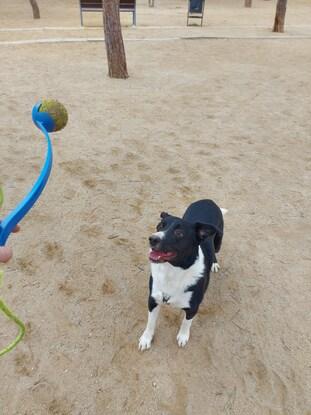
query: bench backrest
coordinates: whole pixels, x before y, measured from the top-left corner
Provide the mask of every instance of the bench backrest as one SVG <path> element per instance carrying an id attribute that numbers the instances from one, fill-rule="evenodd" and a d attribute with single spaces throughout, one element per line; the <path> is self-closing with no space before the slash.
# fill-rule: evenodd
<path id="1" fill-rule="evenodd" d="M 102 0 L 80 0 L 80 7 L 83 9 L 102 9 Z"/>
<path id="2" fill-rule="evenodd" d="M 136 4 L 136 0 L 120 0 L 120 9 L 135 9 Z"/>
<path id="3" fill-rule="evenodd" d="M 102 0 L 80 0 L 80 5 L 81 9 L 85 10 L 92 9 L 102 9 Z M 135 9 L 136 1 L 137 0 L 120 0 L 120 9 L 133 10 Z"/>

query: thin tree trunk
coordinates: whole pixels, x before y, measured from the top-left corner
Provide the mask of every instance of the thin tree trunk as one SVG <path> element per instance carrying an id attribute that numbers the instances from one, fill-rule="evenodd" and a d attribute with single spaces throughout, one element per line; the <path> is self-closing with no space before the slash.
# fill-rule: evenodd
<path id="1" fill-rule="evenodd" d="M 30 3 L 32 7 L 33 14 L 33 18 L 36 19 L 40 19 L 40 11 L 36 0 L 30 0 Z"/>
<path id="2" fill-rule="evenodd" d="M 109 76 L 113 78 L 119 78 L 124 79 L 128 78 L 125 50 L 123 40 L 121 28 L 119 8 L 119 0 L 103 0 L 103 15 L 105 36 L 105 40 L 108 64 L 109 72 Z"/>
<path id="3" fill-rule="evenodd" d="M 245 0 L 245 7 L 252 7 L 252 0 Z"/>
<path id="4" fill-rule="evenodd" d="M 276 13 L 274 23 L 273 32 L 278 32 L 283 33 L 284 31 L 285 16 L 286 12 L 287 0 L 278 0 L 276 9 Z"/>

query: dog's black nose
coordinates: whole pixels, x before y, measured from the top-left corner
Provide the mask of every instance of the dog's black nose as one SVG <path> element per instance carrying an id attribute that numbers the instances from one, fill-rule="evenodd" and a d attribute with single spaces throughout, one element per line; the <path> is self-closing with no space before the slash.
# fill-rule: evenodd
<path id="1" fill-rule="evenodd" d="M 153 235 L 149 237 L 150 246 L 153 247 L 157 246 L 160 242 L 160 238 L 157 236 Z"/>

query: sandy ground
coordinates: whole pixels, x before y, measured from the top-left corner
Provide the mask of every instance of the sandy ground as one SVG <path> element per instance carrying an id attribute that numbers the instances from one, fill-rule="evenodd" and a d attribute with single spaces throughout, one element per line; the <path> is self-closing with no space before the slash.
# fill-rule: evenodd
<path id="1" fill-rule="evenodd" d="M 55 97 L 67 106 L 71 119 L 66 129 L 54 136 L 55 164 L 48 187 L 36 207 L 24 221 L 22 233 L 9 239 L 15 250 L 15 258 L 6 269 L 5 283 L 0 294 L 28 325 L 27 337 L 15 351 L 1 359 L 0 415 L 100 415 L 104 414 L 199 415 L 311 415 L 310 265 L 311 63 L 311 39 L 293 39 L 287 40 L 213 39 L 125 42 L 130 76 L 127 82 L 107 79 L 105 50 L 101 43 L 37 45 L 0 45 L 0 152 L 1 156 L 0 175 L 6 194 L 5 213 L 19 201 L 36 177 L 44 160 L 45 144 L 29 118 L 32 105 L 40 97 Z M 137 351 L 137 341 L 145 326 L 148 276 L 147 238 L 163 209 L 180 216 L 189 203 L 203 197 L 212 198 L 228 210 L 223 248 L 219 257 L 221 272 L 213 276 L 207 296 L 193 325 L 191 339 L 186 349 L 178 349 L 176 338 L 181 315 L 178 311 L 164 308 L 152 350 L 144 353 Z M 182 2 L 159 3 L 151 10 L 141 4 L 140 18 L 142 27 L 124 29 L 126 38 L 184 36 L 202 30 L 207 34 L 270 35 L 275 3 L 258 0 L 248 14 L 239 2 L 210 2 L 208 21 L 203 29 L 183 27 L 185 6 Z M 66 36 L 102 36 L 101 29 L 78 30 L 79 17 L 75 1 L 68 1 L 64 12 L 56 0 L 54 9 L 42 0 L 42 21 L 33 23 L 26 2 L 18 0 L 1 12 L 1 28 L 53 26 L 77 27 L 66 31 Z M 310 34 L 310 1 L 293 1 L 288 6 L 287 35 Z M 13 32 L 2 30 L 0 41 L 64 36 L 60 31 Z M 0 345 L 5 346 L 15 335 L 15 328 L 0 316 Z"/>

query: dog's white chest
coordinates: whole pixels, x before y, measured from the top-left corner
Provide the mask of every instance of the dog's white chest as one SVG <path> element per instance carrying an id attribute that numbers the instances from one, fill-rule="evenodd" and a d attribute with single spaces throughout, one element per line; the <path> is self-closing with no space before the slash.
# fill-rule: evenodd
<path id="1" fill-rule="evenodd" d="M 197 282 L 198 279 L 202 277 L 204 269 L 204 258 L 201 249 L 199 249 L 199 254 L 194 264 L 189 268 L 185 270 L 181 268 L 175 267 L 168 263 L 160 263 L 162 264 L 151 263 L 151 270 L 153 279 L 152 296 L 158 304 L 166 303 L 179 308 L 189 308 L 191 298 L 192 296 L 192 292 L 186 290 Z"/>

